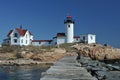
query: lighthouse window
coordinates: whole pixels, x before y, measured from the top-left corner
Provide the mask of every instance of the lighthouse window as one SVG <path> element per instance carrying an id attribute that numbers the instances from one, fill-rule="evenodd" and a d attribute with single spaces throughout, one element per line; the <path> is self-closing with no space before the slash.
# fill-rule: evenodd
<path id="1" fill-rule="evenodd" d="M 67 26 L 70 27 L 70 25 Z"/>

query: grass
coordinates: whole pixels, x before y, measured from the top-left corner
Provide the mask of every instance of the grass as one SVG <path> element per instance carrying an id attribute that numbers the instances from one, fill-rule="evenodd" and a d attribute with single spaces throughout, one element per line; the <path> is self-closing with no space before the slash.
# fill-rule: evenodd
<path id="1" fill-rule="evenodd" d="M 60 48 L 64 49 L 68 52 L 70 52 L 74 50 L 70 47 L 72 46 L 76 43 L 65 43 L 67 44 L 63 44 L 52 46 L 4 46 L 0 48 L 0 53 L 17 53 L 21 51 L 28 51 L 29 53 L 29 51 L 34 53 L 38 53 L 51 52 L 53 48 Z"/>
<path id="2" fill-rule="evenodd" d="M 0 53 L 17 53 L 21 51 L 26 51 L 35 53 L 39 53 L 50 52 L 53 50 L 51 49 L 56 47 L 54 46 L 3 46 L 1 47 L 0 48 Z"/>
<path id="3" fill-rule="evenodd" d="M 60 43 L 59 48 L 62 48 L 66 50 L 66 52 L 73 52 L 74 50 L 71 46 L 75 45 L 77 43 L 64 43 L 66 44 L 61 44 Z"/>
<path id="4" fill-rule="evenodd" d="M 26 56 L 30 54 L 28 53 L 34 53 L 34 55 L 42 55 L 47 52 L 54 52 L 55 47 L 57 49 L 58 48 L 65 49 L 67 53 L 68 52 L 72 52 L 75 50 L 70 46 L 72 46 L 76 43 L 65 43 L 67 44 L 63 44 L 52 46 L 4 46 L 0 47 L 0 58 L 9 59 L 13 59 L 24 58 L 25 57 L 23 51 L 24 52 L 27 53 Z M 22 52 L 23 54 L 21 54 Z"/>

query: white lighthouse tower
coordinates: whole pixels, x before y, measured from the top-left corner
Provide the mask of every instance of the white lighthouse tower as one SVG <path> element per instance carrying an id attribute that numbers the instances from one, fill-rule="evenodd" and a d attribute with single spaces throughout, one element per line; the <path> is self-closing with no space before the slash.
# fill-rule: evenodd
<path id="1" fill-rule="evenodd" d="M 73 21 L 71 16 L 67 16 L 67 18 L 64 22 L 66 29 L 66 43 L 73 43 L 74 39 L 74 19 Z"/>

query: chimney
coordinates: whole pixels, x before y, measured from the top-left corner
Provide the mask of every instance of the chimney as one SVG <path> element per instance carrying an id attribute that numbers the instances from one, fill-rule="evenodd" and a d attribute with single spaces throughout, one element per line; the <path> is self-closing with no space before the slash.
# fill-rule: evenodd
<path id="1" fill-rule="evenodd" d="M 20 29 L 22 29 L 22 25 L 20 25 Z"/>

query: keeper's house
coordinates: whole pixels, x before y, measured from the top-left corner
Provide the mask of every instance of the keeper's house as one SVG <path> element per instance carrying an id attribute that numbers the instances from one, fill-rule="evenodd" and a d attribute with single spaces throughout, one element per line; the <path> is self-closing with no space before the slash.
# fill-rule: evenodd
<path id="1" fill-rule="evenodd" d="M 22 27 L 18 28 L 17 28 L 9 31 L 6 39 L 3 40 L 3 44 L 10 45 L 16 45 L 23 46 L 27 46 L 32 44 L 33 36 L 30 31 L 23 29 L 22 28 Z"/>

